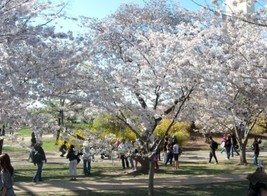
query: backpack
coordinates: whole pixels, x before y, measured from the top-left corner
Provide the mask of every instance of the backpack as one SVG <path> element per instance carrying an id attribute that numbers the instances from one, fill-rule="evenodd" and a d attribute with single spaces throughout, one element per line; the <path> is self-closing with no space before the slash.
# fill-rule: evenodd
<path id="1" fill-rule="evenodd" d="M 231 144 L 230 140 L 226 140 L 225 142 L 225 146 L 228 147 L 232 146 L 231 145 Z"/>
<path id="2" fill-rule="evenodd" d="M 43 157 L 41 153 L 37 152 L 33 152 L 33 163 L 41 163 L 43 159 Z"/>
<path id="3" fill-rule="evenodd" d="M 213 140 L 212 148 L 216 150 L 217 148 L 218 150 L 218 143 L 214 141 Z"/>

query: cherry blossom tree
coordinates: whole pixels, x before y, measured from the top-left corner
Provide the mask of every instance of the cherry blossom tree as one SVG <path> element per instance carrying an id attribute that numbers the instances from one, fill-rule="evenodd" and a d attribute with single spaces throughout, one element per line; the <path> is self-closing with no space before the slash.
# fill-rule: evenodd
<path id="1" fill-rule="evenodd" d="M 63 87 L 63 78 L 68 78 L 71 82 L 77 75 L 78 71 L 76 70 L 82 61 L 81 50 L 83 48 L 78 46 L 83 41 L 73 36 L 72 32 L 64 33 L 56 33 L 53 26 L 48 26 L 49 23 L 56 18 L 65 14 L 62 11 L 64 4 L 52 4 L 48 1 L 38 1 L 9 0 L 5 1 L 1 1 L 0 16 L 1 16 L 0 23 L 1 23 L 0 32 L 1 71 L 0 76 L 1 85 L 0 89 L 1 95 L 0 101 L 1 109 L 1 123 L 8 124 L 15 129 L 15 125 L 26 123 L 32 115 L 26 115 L 20 111 L 31 109 L 36 102 L 48 97 L 52 98 L 59 97 L 63 99 L 67 97 L 71 97 L 71 94 L 77 92 L 77 88 L 69 85 L 73 83 L 64 80 L 64 90 Z M 14 118 L 19 116 L 16 121 Z M 73 89 L 70 93 L 69 89 Z M 29 110 L 28 114 L 32 114 Z"/>
<path id="2" fill-rule="evenodd" d="M 199 108 L 199 116 L 204 113 L 201 120 L 206 126 L 210 128 L 214 127 L 223 130 L 234 130 L 241 148 L 240 164 L 246 164 L 246 148 L 248 137 L 256 123 L 260 114 L 266 110 L 266 70 L 266 27 L 249 23 L 241 19 L 234 17 L 222 17 L 211 12 L 209 19 L 204 19 L 205 23 L 208 27 L 204 29 L 200 32 L 202 42 L 201 46 L 194 56 L 198 58 L 195 60 L 210 67 L 207 71 L 212 82 L 205 84 L 209 84 L 208 91 L 204 91 L 200 94 L 203 100 L 202 102 L 197 101 L 196 104 L 203 105 Z M 215 72 L 217 76 L 213 74 Z"/>
<path id="3" fill-rule="evenodd" d="M 88 42 L 91 42 L 91 53 L 89 54 L 88 63 L 94 71 L 95 83 L 99 90 L 95 92 L 96 100 L 90 95 L 90 100 L 91 104 L 98 105 L 114 115 L 128 126 L 136 135 L 139 146 L 139 153 L 136 158 L 141 164 L 144 172 L 149 171 L 149 195 L 153 195 L 153 185 L 154 173 L 153 158 L 161 143 L 174 123 L 182 116 L 182 111 L 186 109 L 192 96 L 197 92 L 201 90 L 204 85 L 199 85 L 206 81 L 205 68 L 195 61 L 191 61 L 192 52 L 199 43 L 194 37 L 197 36 L 200 29 L 200 25 L 195 14 L 185 11 L 175 4 L 171 4 L 170 1 L 149 1 L 144 7 L 133 4 L 123 5 L 118 9 L 116 13 L 102 20 L 91 20 L 84 18 L 84 24 L 88 29 Z M 155 138 L 155 130 L 165 115 L 172 118 L 162 138 L 158 139 Z"/>

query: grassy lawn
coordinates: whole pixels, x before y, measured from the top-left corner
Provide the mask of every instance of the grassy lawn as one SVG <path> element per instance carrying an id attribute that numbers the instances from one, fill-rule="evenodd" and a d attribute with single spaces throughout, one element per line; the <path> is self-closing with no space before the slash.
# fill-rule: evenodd
<path id="1" fill-rule="evenodd" d="M 31 136 L 31 132 L 32 132 L 30 128 L 23 128 L 21 129 L 17 132 L 16 132 L 19 138 L 20 137 L 24 137 Z"/>
<path id="2" fill-rule="evenodd" d="M 226 164 L 216 165 L 211 165 L 204 163 L 195 163 L 197 164 L 189 163 L 184 163 L 181 169 L 175 171 L 174 167 L 166 167 L 160 164 L 160 168 L 155 174 L 155 178 L 174 178 L 180 175 L 183 176 L 213 175 L 232 174 L 239 174 L 250 173 L 255 170 L 255 166 L 252 165 L 242 166 Z M 121 164 L 117 161 L 113 163 L 103 161 L 105 162 L 92 162 L 92 173 L 90 177 L 84 177 L 82 173 L 82 162 L 78 166 L 78 174 L 80 178 L 95 180 L 123 179 L 123 178 L 127 179 L 131 178 L 136 179 L 146 179 L 149 177 L 145 174 L 133 175 L 130 173 L 125 173 L 121 168 Z M 69 181 L 68 172 L 68 163 L 61 164 L 57 163 L 49 163 L 48 159 L 48 163 L 44 165 L 43 174 L 45 181 Z M 36 170 L 36 166 L 28 162 L 24 164 L 19 164 L 14 166 L 16 171 L 15 174 L 15 182 L 29 182 L 32 180 L 32 176 Z"/>
<path id="3" fill-rule="evenodd" d="M 160 169 L 155 174 L 155 178 L 162 178 L 171 179 L 181 175 L 187 175 L 190 177 L 201 175 L 242 174 L 255 172 L 255 166 L 251 164 L 244 166 L 237 165 L 237 160 L 224 161 L 217 165 L 211 164 L 207 164 L 207 160 L 198 160 L 200 161 L 181 162 L 181 169 L 176 170 L 172 167 L 165 167 L 161 161 L 160 164 Z M 228 195 L 226 196 L 246 195 L 248 186 L 248 182 L 246 180 L 239 182 L 211 183 L 207 184 L 189 185 L 181 185 L 177 184 L 177 187 L 171 187 L 159 188 L 155 187 L 155 195 L 176 195 L 187 196 L 189 195 L 210 196 L 214 195 L 219 196 Z M 92 174 L 89 178 L 82 175 L 82 162 L 78 166 L 78 175 L 79 180 L 89 180 L 98 181 L 103 180 L 107 181 L 111 180 L 132 179 L 136 180 L 140 179 L 148 179 L 148 176 L 143 174 L 137 175 L 126 174 L 121 168 L 121 163 L 117 161 L 112 162 L 103 160 L 105 161 L 92 162 Z M 48 163 L 44 165 L 43 171 L 43 175 L 45 182 L 61 181 L 69 181 L 68 170 L 68 162 L 64 163 L 49 163 L 49 160 Z M 137 196 L 147 195 L 147 189 L 135 188 L 136 189 L 118 190 L 101 190 L 79 191 L 73 194 L 75 195 L 117 195 L 139 195 Z M 36 170 L 36 166 L 29 162 L 14 165 L 15 171 L 14 182 L 31 182 L 33 176 Z M 45 138 L 43 142 L 43 147 L 47 153 L 53 153 L 58 152 L 58 147 L 55 143 L 55 138 Z M 3 147 L 4 152 L 12 154 L 15 151 L 23 157 L 28 157 L 28 152 L 24 148 L 17 146 L 7 145 Z M 61 192 L 57 195 L 70 195 L 72 194 Z M 24 136 L 28 136 L 26 132 Z"/>
<path id="4" fill-rule="evenodd" d="M 155 185 L 155 195 L 158 196 L 164 195 L 197 196 L 225 196 L 225 195 L 229 196 L 246 195 L 248 183 L 245 179 L 244 181 L 234 182 L 215 183 L 191 185 L 178 185 L 175 187 L 171 187 L 157 188 Z M 181 175 L 189 175 L 189 177 L 207 174 L 237 173 L 241 173 L 254 170 L 254 166 L 230 166 L 230 164 L 212 165 L 201 163 L 194 164 L 192 163 L 188 164 L 184 163 L 183 168 L 177 172 L 174 168 L 161 166 L 162 169 L 155 174 L 156 179 L 160 178 L 171 179 Z M 122 179 L 129 180 L 133 179 L 138 182 L 138 180 L 147 179 L 148 175 L 142 175 L 134 176 L 122 173 L 120 162 L 109 163 L 105 162 L 92 163 L 92 175 L 89 177 L 84 177 L 81 172 L 82 170 L 82 164 L 78 165 L 79 182 L 85 180 L 99 181 L 122 180 Z M 69 181 L 68 172 L 68 164 L 44 164 L 43 174 L 45 182 L 62 181 L 60 182 Z M 143 188 L 133 188 L 135 189 L 97 190 L 77 191 L 72 195 L 85 195 L 96 196 L 100 195 L 107 196 L 121 196 L 119 195 L 140 196 L 147 195 L 147 189 Z M 30 163 L 26 165 L 18 165 L 15 167 L 16 171 L 14 180 L 17 182 L 30 182 L 37 167 Z M 70 195 L 70 193 L 65 193 L 63 192 L 58 195 Z"/>
<path id="5" fill-rule="evenodd" d="M 236 182 L 232 183 L 222 183 L 203 185 L 195 185 L 181 186 L 177 185 L 177 188 L 171 188 L 159 189 L 155 188 L 154 192 L 155 196 L 160 196 L 164 195 L 165 196 L 169 195 L 188 196 L 243 196 L 247 195 L 247 190 L 248 184 L 245 182 Z M 131 189 L 127 190 L 122 190 L 99 192 L 80 192 L 79 195 L 87 194 L 91 196 L 103 195 L 104 196 L 112 195 L 113 196 L 120 195 L 137 196 L 135 195 L 142 196 L 147 196 L 147 190 L 145 189 Z"/>

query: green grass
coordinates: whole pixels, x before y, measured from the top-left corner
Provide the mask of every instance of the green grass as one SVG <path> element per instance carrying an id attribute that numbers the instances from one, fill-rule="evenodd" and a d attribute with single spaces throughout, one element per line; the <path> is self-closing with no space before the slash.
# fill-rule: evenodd
<path id="1" fill-rule="evenodd" d="M 159 189 L 155 188 L 154 191 L 154 195 L 157 196 L 163 196 L 161 195 L 169 196 L 173 195 L 177 196 L 215 196 L 213 195 L 220 196 L 233 196 L 246 195 L 247 193 L 247 184 L 243 182 L 238 182 L 236 183 L 226 183 L 212 184 L 205 186 L 201 185 L 195 186 L 196 185 L 181 186 L 177 185 L 177 188 L 169 188 Z M 128 189 L 126 190 L 107 190 L 100 192 L 88 191 L 78 192 L 75 194 L 80 195 L 101 196 L 125 196 L 123 195 L 132 196 L 147 196 L 147 189 Z"/>
<path id="2" fill-rule="evenodd" d="M 42 144 L 43 149 L 47 152 L 58 152 L 59 150 L 59 145 L 57 145 L 55 144 L 56 140 L 55 138 L 47 138 L 49 139 L 44 139 L 43 142 L 43 146 Z"/>
<path id="3" fill-rule="evenodd" d="M 20 137 L 26 137 L 31 136 L 31 134 L 32 130 L 29 128 L 23 128 L 21 129 L 17 132 L 16 132 L 19 138 Z"/>
<path id="4" fill-rule="evenodd" d="M 177 187 L 173 188 L 168 187 L 164 188 L 160 188 L 154 187 L 154 196 L 173 196 L 171 195 L 180 196 L 236 196 L 240 196 L 247 195 L 248 183 L 244 181 L 242 182 L 231 182 L 211 184 L 205 185 L 207 184 L 180 186 L 177 183 Z M 76 191 L 72 191 L 57 193 L 57 195 L 77 195 L 84 196 L 82 195 L 99 196 L 125 196 L 123 195 L 132 196 L 147 196 L 147 189 L 138 188 L 138 189 L 104 190 L 96 190 Z M 48 192 L 41 194 L 37 194 L 43 196 L 48 195 Z M 55 193 L 51 193 L 51 195 L 55 195 Z"/>
<path id="5" fill-rule="evenodd" d="M 201 175 L 238 174 L 250 173 L 255 170 L 255 166 L 251 164 L 244 166 L 237 165 L 237 160 L 233 160 L 222 162 L 217 165 L 211 164 L 207 164 L 207 161 L 202 161 L 195 162 L 180 162 L 181 169 L 176 170 L 172 167 L 167 167 L 163 166 L 161 161 L 160 170 L 155 173 L 155 178 L 167 178 L 171 179 L 180 175 L 187 175 L 190 177 Z M 248 186 L 248 182 L 246 180 L 239 182 L 211 183 L 207 184 L 191 185 L 181 185 L 177 184 L 177 187 L 155 188 L 155 196 L 165 195 L 169 195 L 192 196 L 190 195 L 209 196 L 215 195 L 217 196 L 246 195 Z M 92 162 L 92 174 L 89 178 L 82 175 L 82 162 L 78 166 L 78 178 L 82 180 L 89 180 L 98 181 L 103 180 L 107 181 L 111 180 L 132 179 L 136 180 L 141 179 L 148 179 L 148 176 L 142 174 L 135 176 L 123 173 L 121 169 L 121 164 L 118 160 L 112 163 L 103 161 L 104 162 Z M 69 181 L 68 170 L 68 164 L 50 163 L 48 158 L 48 163 L 44 164 L 43 173 L 43 178 L 46 182 L 59 181 L 63 182 L 65 181 Z M 92 196 L 97 195 L 117 196 L 124 195 L 132 196 L 139 195 L 137 196 L 147 195 L 147 189 L 135 188 L 137 189 L 117 190 L 102 190 L 78 191 L 72 194 L 75 195 L 88 195 Z M 36 171 L 36 166 L 31 163 L 26 163 L 24 164 L 17 164 L 14 166 L 15 170 L 14 182 L 31 182 L 32 178 Z M 51 153 L 58 152 L 58 145 L 55 145 L 55 138 L 45 138 L 43 141 L 43 147 L 46 153 Z M 7 145 L 2 149 L 6 152 L 13 152 L 24 153 L 24 158 L 28 156 L 28 152 L 24 149 L 20 147 L 14 147 Z M 71 195 L 70 192 L 66 193 L 62 192 L 57 195 Z M 47 193 L 42 194 L 46 195 Z"/>
<path id="6" fill-rule="evenodd" d="M 24 148 L 20 147 L 6 146 L 4 145 L 2 150 L 4 151 L 2 152 L 8 153 L 16 151 L 16 152 L 21 153 L 25 153 L 26 150 Z"/>
<path id="7" fill-rule="evenodd" d="M 200 175 L 211 175 L 234 174 L 239 174 L 250 173 L 255 170 L 255 166 L 251 165 L 243 166 L 231 166 L 227 164 L 217 165 L 211 165 L 204 163 L 200 164 L 186 163 L 182 163 L 182 169 L 176 170 L 172 167 L 166 167 L 160 164 L 160 168 L 155 174 L 155 178 L 173 178 L 179 175 L 197 176 Z M 121 169 L 121 163 L 117 161 L 113 163 L 107 162 L 92 162 L 92 174 L 89 178 L 96 181 L 105 179 L 106 180 L 126 178 L 143 179 L 147 179 L 149 175 L 142 174 L 136 175 L 128 174 L 124 174 Z M 47 164 L 44 164 L 43 173 L 44 178 L 48 181 L 62 181 L 69 180 L 68 175 L 68 164 L 49 163 L 49 159 Z M 32 163 L 21 165 L 16 165 L 15 168 L 16 171 L 15 176 L 15 181 L 20 182 L 26 182 L 31 181 L 31 178 L 35 172 L 36 168 Z M 78 173 L 79 177 L 85 178 L 82 174 L 82 162 L 78 166 Z"/>
<path id="8" fill-rule="evenodd" d="M 45 180 L 48 181 L 60 181 L 69 180 L 68 173 L 68 164 L 51 164 L 47 163 L 49 164 L 44 164 L 42 175 L 43 175 Z M 17 182 L 31 182 L 32 180 L 32 178 L 36 171 L 37 167 L 32 163 L 28 163 L 30 164 L 20 165 L 16 165 L 15 167 L 15 171 L 14 180 Z"/>
<path id="9" fill-rule="evenodd" d="M 181 186 L 177 185 L 179 186 L 177 188 L 173 189 L 166 188 L 166 190 L 162 189 L 158 190 L 156 189 L 155 191 L 155 195 L 172 195 L 187 196 L 191 195 L 198 196 L 215 196 L 213 195 L 220 196 L 229 196 L 246 195 L 247 193 L 248 183 L 245 181 L 241 182 L 231 182 L 223 183 L 205 184 L 195 185 Z"/>

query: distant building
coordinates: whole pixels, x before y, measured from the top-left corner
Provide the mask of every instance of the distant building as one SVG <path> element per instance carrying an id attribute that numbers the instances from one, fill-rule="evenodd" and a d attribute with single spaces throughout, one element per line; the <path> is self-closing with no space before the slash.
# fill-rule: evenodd
<path id="1" fill-rule="evenodd" d="M 225 3 L 226 13 L 231 15 L 234 14 L 240 13 L 241 14 L 249 14 L 254 12 L 255 10 L 255 3 L 250 3 L 253 1 L 249 0 L 225 0 Z"/>

